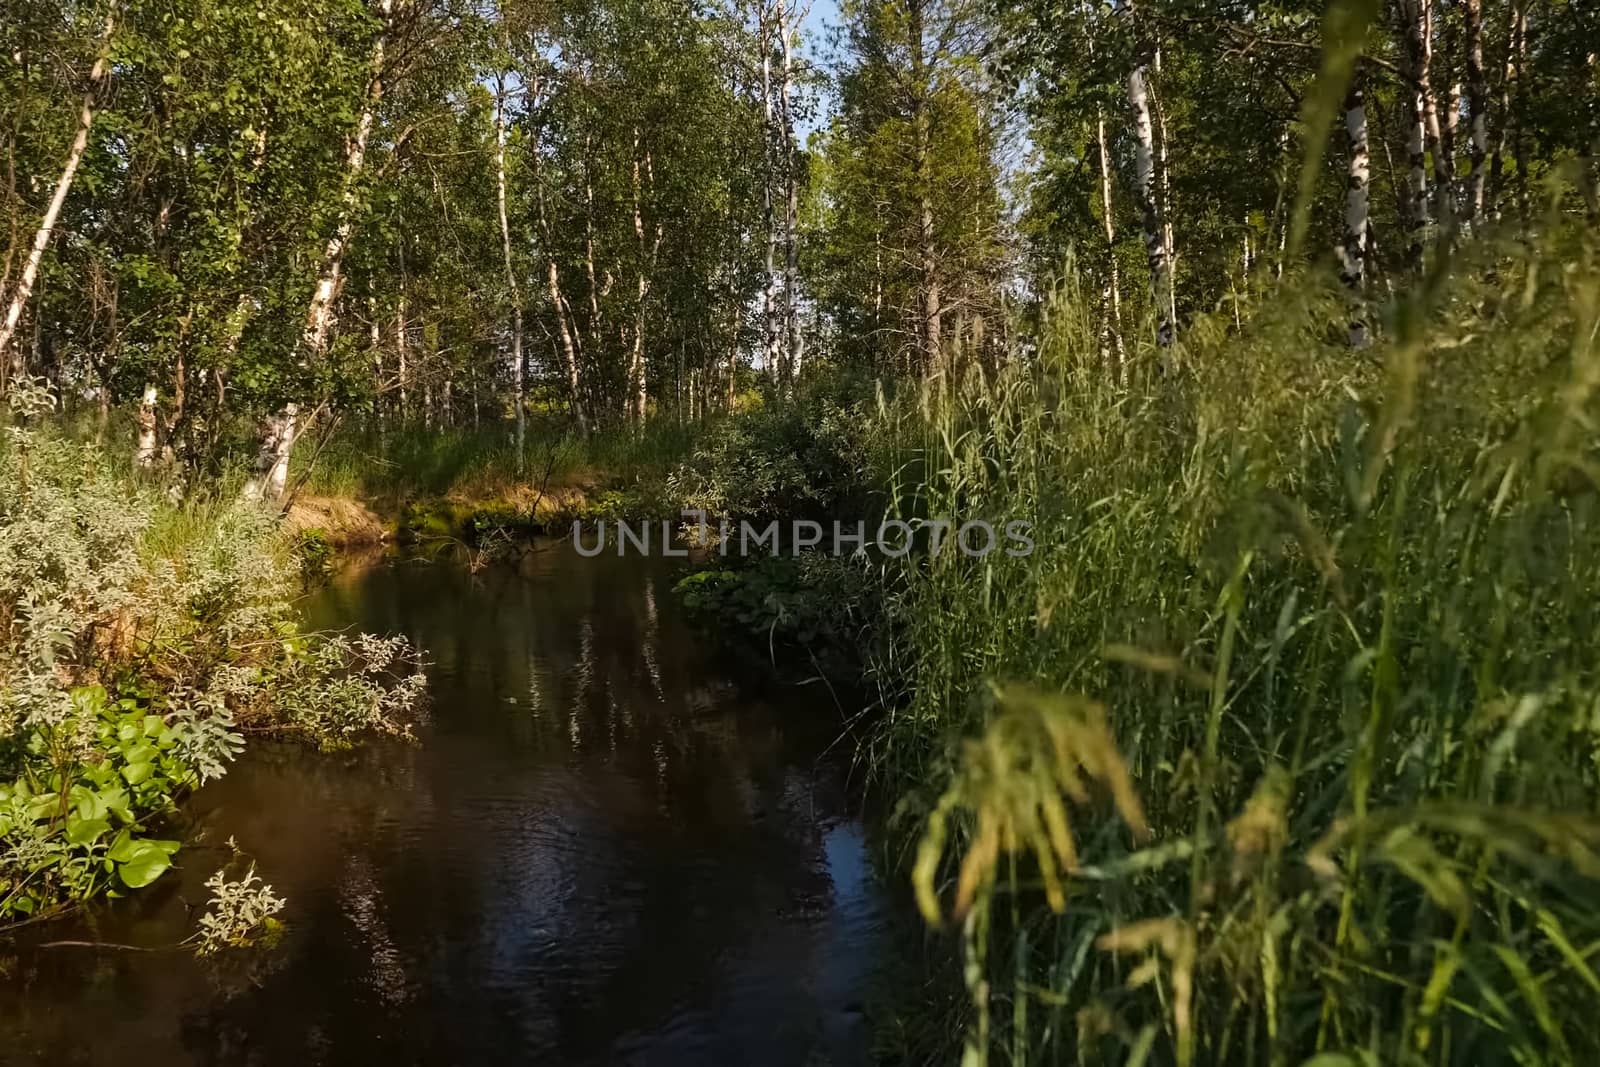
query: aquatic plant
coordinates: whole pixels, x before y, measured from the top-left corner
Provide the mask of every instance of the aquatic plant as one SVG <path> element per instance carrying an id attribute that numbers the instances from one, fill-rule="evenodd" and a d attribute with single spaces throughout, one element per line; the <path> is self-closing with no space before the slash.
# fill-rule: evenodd
<path id="1" fill-rule="evenodd" d="M 252 861 L 240 877 L 230 880 L 226 867 L 220 868 L 206 880 L 205 885 L 211 892 L 207 910 L 198 921 L 198 927 L 191 939 L 196 956 L 211 956 L 230 948 L 248 947 L 276 936 L 283 926 L 276 917 L 287 904 L 285 900 L 274 895 L 273 887 L 257 877 L 255 865 Z M 237 847 L 231 838 L 228 843 L 238 857 Z"/>

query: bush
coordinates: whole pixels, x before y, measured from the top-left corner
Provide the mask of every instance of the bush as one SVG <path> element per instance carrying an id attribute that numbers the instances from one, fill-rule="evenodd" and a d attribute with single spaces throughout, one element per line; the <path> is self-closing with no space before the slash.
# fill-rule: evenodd
<path id="1" fill-rule="evenodd" d="M 294 545 L 262 511 L 233 501 L 199 500 L 177 507 L 110 471 L 96 450 L 23 426 L 12 426 L 0 455 L 0 922 L 99 894 L 142 887 L 165 872 L 178 845 L 153 834 L 182 793 L 224 773 L 250 731 L 290 729 L 322 746 L 342 745 L 364 732 L 400 733 L 424 686 L 404 639 L 326 637 L 298 632 L 290 604 L 298 579 Z M 25 387 L 12 391 L 13 410 L 38 412 L 40 391 Z"/>
<path id="2" fill-rule="evenodd" d="M 808 552 L 798 557 L 764 557 L 738 569 L 703 569 L 680 580 L 675 587 L 687 608 L 713 635 L 732 642 L 771 661 L 797 662 L 803 669 L 848 682 L 859 681 L 870 663 L 870 651 L 882 634 L 880 590 L 876 573 L 864 559 L 835 558 Z"/>
<path id="3" fill-rule="evenodd" d="M 712 515 L 743 519 L 787 518 L 837 514 L 842 510 L 863 511 L 875 482 L 872 459 L 875 403 L 869 383 L 841 374 L 807 386 L 791 401 L 766 403 L 711 424 L 697 443 L 689 459 L 677 467 L 669 481 L 671 492 L 685 507 L 702 509 Z"/>

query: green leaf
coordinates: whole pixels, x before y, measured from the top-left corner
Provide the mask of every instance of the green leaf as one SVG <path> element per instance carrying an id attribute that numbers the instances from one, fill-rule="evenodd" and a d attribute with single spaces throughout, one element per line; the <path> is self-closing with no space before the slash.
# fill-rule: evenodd
<path id="1" fill-rule="evenodd" d="M 69 819 L 65 838 L 70 844 L 81 847 L 89 846 L 102 835 L 110 830 L 110 823 L 102 818 L 93 818 L 89 819 Z"/>
<path id="2" fill-rule="evenodd" d="M 138 785 L 148 779 L 154 770 L 153 765 L 147 761 L 141 761 L 128 764 L 121 772 L 130 785 Z"/>
<path id="3" fill-rule="evenodd" d="M 129 851 L 130 858 L 118 866 L 118 874 L 122 882 L 130 888 L 141 888 L 150 884 L 171 866 L 170 852 L 163 845 L 168 843 L 143 840 L 132 842 Z"/>

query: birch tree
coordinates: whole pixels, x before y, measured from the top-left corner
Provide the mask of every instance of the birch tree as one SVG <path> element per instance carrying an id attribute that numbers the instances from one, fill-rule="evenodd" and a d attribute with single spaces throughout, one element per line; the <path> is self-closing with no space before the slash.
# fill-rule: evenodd
<path id="1" fill-rule="evenodd" d="M 83 159 L 97 112 L 97 96 L 109 73 L 109 53 L 120 15 L 120 3 L 114 2 L 107 15 L 100 36 L 96 55 L 80 105 L 75 134 L 52 195 L 36 231 L 20 274 L 6 303 L 4 319 L 0 321 L 0 361 L 5 359 L 25 309 L 34 291 L 41 263 L 53 236 L 58 219 Z"/>
<path id="2" fill-rule="evenodd" d="M 314 290 L 307 312 L 299 350 L 302 364 L 315 362 L 325 355 L 345 252 L 353 234 L 363 168 L 366 164 L 368 144 L 382 97 L 386 41 L 391 28 L 394 0 L 377 0 L 378 30 L 371 50 L 371 75 L 354 131 L 346 144 L 344 163 L 344 185 L 335 226 L 323 249 Z M 251 476 L 243 490 L 246 500 L 274 502 L 283 496 L 292 449 L 302 429 L 299 404 L 291 400 L 263 419 L 258 431 L 256 456 Z"/>
<path id="3" fill-rule="evenodd" d="M 506 161 L 507 123 L 506 115 L 507 91 L 505 74 L 501 72 L 496 78 L 494 118 L 495 132 L 495 163 L 498 218 L 507 288 L 512 304 L 511 339 L 511 363 L 516 430 L 515 434 L 516 460 L 519 471 L 522 466 L 525 448 L 526 418 L 525 377 L 526 367 L 523 351 L 523 306 L 521 290 L 513 260 L 511 233 L 507 209 L 507 184 Z"/>
<path id="4" fill-rule="evenodd" d="M 1366 347 L 1367 339 L 1366 325 L 1360 309 L 1361 295 L 1365 282 L 1366 261 L 1369 243 L 1369 137 L 1364 87 L 1359 70 L 1354 76 L 1345 101 L 1345 127 L 1349 145 L 1348 182 L 1345 198 L 1343 239 L 1338 249 L 1341 266 L 1341 281 L 1350 290 L 1355 310 L 1349 322 L 1349 344 L 1354 348 Z"/>

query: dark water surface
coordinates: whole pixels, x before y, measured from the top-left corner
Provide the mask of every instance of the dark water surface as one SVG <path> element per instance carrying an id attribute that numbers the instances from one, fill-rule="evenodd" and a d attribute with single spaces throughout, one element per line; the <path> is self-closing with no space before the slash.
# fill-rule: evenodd
<path id="1" fill-rule="evenodd" d="M 9 1064 L 443 1065 L 618 1064 L 842 1065 L 865 1062 L 862 992 L 881 932 L 881 904 L 866 867 L 863 834 L 845 790 L 846 744 L 825 755 L 840 718 L 823 688 L 770 689 L 742 680 L 685 621 L 671 592 L 672 561 L 579 557 L 564 545 L 476 575 L 448 563 L 390 562 L 339 577 L 308 604 L 311 624 L 408 633 L 431 657 L 433 708 L 415 746 L 385 742 L 331 757 L 286 745 L 254 744 L 226 778 L 200 791 L 185 807 L 203 841 L 179 854 L 182 869 L 125 901 L 0 942 L 0 1061 Z M 201 883 L 224 859 L 232 835 L 288 903 L 289 932 L 279 948 L 218 967 L 179 951 L 140 952 L 41 946 L 40 942 L 74 938 L 166 947 L 186 936 L 208 895 Z"/>

